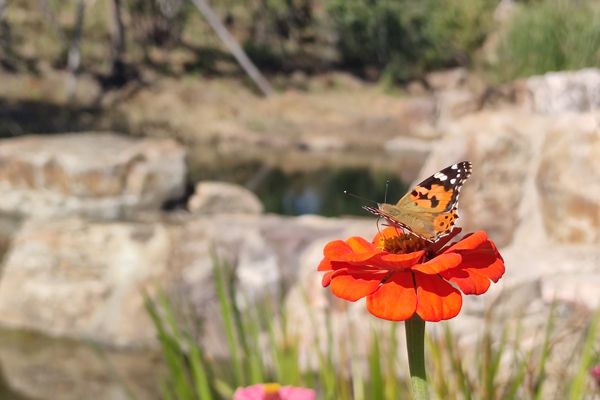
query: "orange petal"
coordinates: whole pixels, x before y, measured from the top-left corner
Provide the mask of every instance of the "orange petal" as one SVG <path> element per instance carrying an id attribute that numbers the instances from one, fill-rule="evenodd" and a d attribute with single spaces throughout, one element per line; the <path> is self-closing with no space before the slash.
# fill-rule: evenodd
<path id="1" fill-rule="evenodd" d="M 371 253 L 375 251 L 374 245 L 363 238 L 355 236 L 356 237 L 350 237 L 346 242 L 354 252 L 359 254 L 366 253 Z"/>
<path id="2" fill-rule="evenodd" d="M 395 321 L 402 321 L 408 319 L 414 314 L 417 303 L 417 298 L 413 283 L 411 272 L 395 272 L 390 279 L 382 285 L 372 294 L 367 297 L 367 308 L 370 313 L 377 317 L 388 320 Z"/>
<path id="3" fill-rule="evenodd" d="M 502 277 L 505 271 L 505 267 L 504 263 L 502 259 L 497 259 L 495 262 L 484 268 L 478 269 L 479 273 L 486 276 L 490 279 L 495 283 Z"/>
<path id="4" fill-rule="evenodd" d="M 362 238 L 358 237 L 350 237 L 347 242 L 337 240 L 327 243 L 324 249 L 324 256 L 331 261 L 356 262 L 359 263 L 370 259 L 380 251 L 375 248 L 374 245 Z"/>
<path id="5" fill-rule="evenodd" d="M 491 284 L 488 278 L 478 273 L 476 269 L 468 269 L 456 268 L 451 270 L 443 272 L 441 275 L 446 279 L 459 287 L 463 293 L 469 295 L 473 294 L 478 295 L 486 292 Z"/>
<path id="6" fill-rule="evenodd" d="M 331 281 L 331 289 L 333 294 L 340 298 L 350 301 L 355 301 L 374 292 L 380 284 L 382 279 L 386 276 L 386 272 L 369 273 L 348 271 L 335 271 L 337 272 Z"/>
<path id="7" fill-rule="evenodd" d="M 424 254 L 423 250 L 412 252 L 413 253 L 400 254 L 384 253 L 380 255 L 373 260 L 373 264 L 378 267 L 388 269 L 406 269 L 414 265 L 421 259 Z"/>
<path id="8" fill-rule="evenodd" d="M 457 267 L 461 262 L 462 258 L 460 254 L 454 253 L 448 253 L 446 254 L 442 254 L 425 263 L 416 265 L 411 268 L 413 270 L 419 271 L 424 273 L 434 275 L 449 269 Z"/>
<path id="9" fill-rule="evenodd" d="M 318 271 L 328 271 L 333 270 L 333 268 L 329 259 L 325 258 L 319 263 L 317 270 Z"/>
<path id="10" fill-rule="evenodd" d="M 483 231 L 478 231 L 466 236 L 458 242 L 449 247 L 445 252 L 446 253 L 453 251 L 462 250 L 467 250 L 476 248 L 487 240 L 487 234 Z"/>
<path id="11" fill-rule="evenodd" d="M 372 242 L 376 245 L 378 245 L 382 240 L 387 239 L 398 236 L 398 228 L 394 227 L 388 227 L 378 232 L 375 236 Z"/>
<path id="12" fill-rule="evenodd" d="M 426 275 L 415 271 L 415 277 L 417 289 L 417 305 L 416 312 L 424 321 L 437 321 L 449 319 L 455 317 L 460 311 L 462 304 L 462 297 L 460 292 L 440 277 L 436 275 Z"/>
<path id="13" fill-rule="evenodd" d="M 322 286 L 325 287 L 329 286 L 330 283 L 336 271 L 330 271 L 326 273 L 325 273 L 322 278 Z"/>

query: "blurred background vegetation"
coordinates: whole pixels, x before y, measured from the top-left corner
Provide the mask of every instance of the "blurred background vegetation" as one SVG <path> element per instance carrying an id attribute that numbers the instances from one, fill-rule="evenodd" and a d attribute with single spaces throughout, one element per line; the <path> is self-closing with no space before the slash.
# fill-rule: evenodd
<path id="1" fill-rule="evenodd" d="M 396 83 L 421 78 L 429 71 L 458 66 L 466 66 L 481 70 L 491 78 L 503 81 L 548 71 L 596 66 L 600 63 L 600 4 L 590 0 L 533 0 L 517 2 L 516 16 L 503 19 L 499 0 L 411 1 L 407 0 L 218 0 L 211 3 L 227 27 L 261 70 L 268 73 L 302 71 L 314 73 L 337 69 L 347 70 L 367 79 Z M 238 69 L 192 3 L 181 0 L 87 1 L 17 0 L 4 4 L 1 19 L 1 59 L 4 70 L 39 72 L 45 62 L 59 68 L 69 66 L 69 53 L 80 44 L 81 54 L 78 69 L 92 72 L 107 86 L 120 85 L 139 76 L 140 68 L 150 68 L 165 74 L 201 73 L 206 75 L 235 73 Z M 486 53 L 484 43 L 491 40 L 497 42 L 492 55 Z"/>

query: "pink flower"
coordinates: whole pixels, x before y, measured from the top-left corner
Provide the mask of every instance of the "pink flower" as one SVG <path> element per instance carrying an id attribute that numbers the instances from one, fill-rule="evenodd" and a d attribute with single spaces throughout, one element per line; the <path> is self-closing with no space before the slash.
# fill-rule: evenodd
<path id="1" fill-rule="evenodd" d="M 590 372 L 592 376 L 595 380 L 599 387 L 600 387 L 600 364 L 599 364 L 592 368 Z"/>
<path id="2" fill-rule="evenodd" d="M 288 386 L 281 386 L 278 384 L 271 383 L 267 384 L 258 384 L 243 388 L 238 388 L 234 394 L 233 400 L 316 400 L 316 394 L 314 390 L 305 388 Z"/>

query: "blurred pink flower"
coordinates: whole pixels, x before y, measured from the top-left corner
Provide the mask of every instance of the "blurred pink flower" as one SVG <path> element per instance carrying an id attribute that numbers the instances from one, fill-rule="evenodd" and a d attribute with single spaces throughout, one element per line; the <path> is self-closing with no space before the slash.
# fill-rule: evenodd
<path id="1" fill-rule="evenodd" d="M 316 400 L 316 394 L 314 390 L 305 388 L 288 386 L 281 386 L 277 384 L 269 383 L 271 384 L 258 384 L 242 388 L 238 388 L 234 394 L 233 400 Z"/>
<path id="2" fill-rule="evenodd" d="M 600 364 L 599 364 L 592 368 L 590 372 L 592 376 L 595 380 L 599 387 L 600 387 Z"/>

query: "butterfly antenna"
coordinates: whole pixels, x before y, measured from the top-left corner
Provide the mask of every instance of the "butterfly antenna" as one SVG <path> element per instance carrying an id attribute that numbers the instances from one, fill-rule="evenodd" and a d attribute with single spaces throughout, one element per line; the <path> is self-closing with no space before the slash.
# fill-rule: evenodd
<path id="1" fill-rule="evenodd" d="M 345 194 L 352 197 L 356 198 L 362 201 L 369 202 L 376 204 L 378 204 L 377 202 L 372 200 L 368 199 L 365 198 L 352 193 L 346 190 L 344 190 L 344 194 Z"/>

